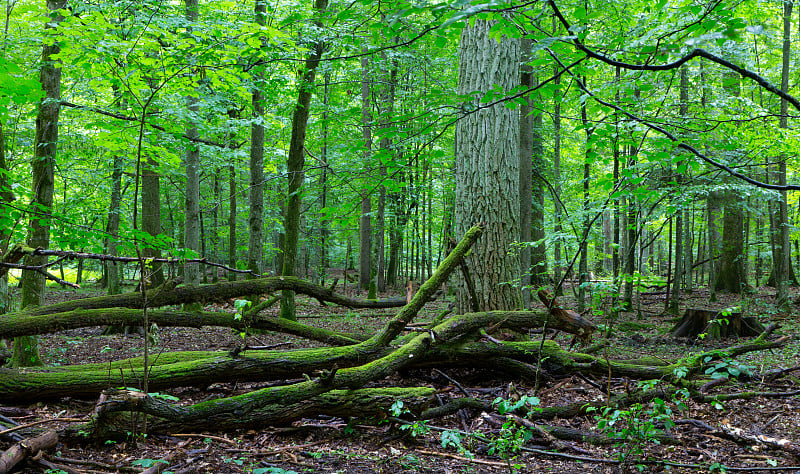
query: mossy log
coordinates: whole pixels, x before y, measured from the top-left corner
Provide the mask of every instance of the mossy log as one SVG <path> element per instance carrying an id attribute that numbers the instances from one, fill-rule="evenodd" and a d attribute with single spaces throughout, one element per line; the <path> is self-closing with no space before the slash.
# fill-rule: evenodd
<path id="1" fill-rule="evenodd" d="M 293 378 L 323 370 L 350 367 L 390 355 L 396 348 L 361 344 L 351 346 L 280 351 L 249 351 L 233 356 L 229 352 L 192 351 L 160 354 L 151 358 L 149 374 L 149 386 L 152 391 L 183 386 L 200 386 L 218 382 L 266 381 Z M 143 359 L 141 357 L 106 363 L 34 369 L 0 369 L 0 399 L 41 399 L 65 396 L 85 397 L 98 395 L 101 391 L 110 387 L 137 387 L 144 376 Z M 424 363 L 451 365 L 468 364 L 476 361 L 479 356 L 486 360 L 511 354 L 528 362 L 537 362 L 539 343 L 532 342 L 497 345 L 493 343 L 474 343 L 461 339 L 465 334 L 476 333 L 479 328 L 500 325 L 518 329 L 528 327 L 541 327 L 546 315 L 540 312 L 495 311 L 452 316 L 426 334 L 437 341 L 428 352 L 414 360 L 412 366 Z M 551 341 L 546 341 L 542 355 L 554 364 L 559 360 L 563 366 L 572 364 L 567 352 Z M 580 331 L 560 322 L 555 325 L 565 331 Z"/>
<path id="2" fill-rule="evenodd" d="M 199 404 L 189 408 L 187 416 L 175 416 L 173 406 L 165 401 L 137 391 L 112 389 L 104 392 L 95 412 L 97 416 L 89 423 L 68 427 L 61 435 L 65 437 L 82 437 L 90 433 L 93 439 L 105 440 L 111 439 L 120 440 L 130 435 L 136 423 L 130 412 L 146 413 L 155 417 L 148 420 L 148 433 L 171 433 L 191 431 L 223 431 L 247 428 L 287 425 L 299 419 L 321 415 L 335 416 L 347 419 L 354 415 L 363 418 L 386 419 L 392 404 L 398 400 L 403 401 L 404 408 L 416 413 L 422 412 L 435 401 L 434 389 L 426 387 L 369 388 L 353 390 L 335 390 L 291 404 L 278 403 L 257 407 L 244 398 L 229 407 L 231 411 L 207 418 L 190 414 L 195 410 L 204 410 Z"/>

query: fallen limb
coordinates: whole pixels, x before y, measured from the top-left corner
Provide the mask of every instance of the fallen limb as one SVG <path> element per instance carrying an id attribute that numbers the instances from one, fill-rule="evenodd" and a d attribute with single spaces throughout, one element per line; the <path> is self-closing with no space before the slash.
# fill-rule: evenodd
<path id="1" fill-rule="evenodd" d="M 198 386 L 221 382 L 264 381 L 296 377 L 301 374 L 313 374 L 319 370 L 343 369 L 390 356 L 394 350 L 390 347 L 370 347 L 363 344 L 341 347 L 307 349 L 292 351 L 263 351 L 243 352 L 235 356 L 225 352 L 190 351 L 155 355 L 149 371 L 149 386 L 151 391 L 184 386 Z M 526 364 L 537 363 L 538 343 L 528 342 L 497 345 L 480 342 L 466 344 L 460 338 L 464 335 L 490 325 L 501 324 L 513 327 L 534 327 L 541 324 L 543 313 L 529 312 L 502 312 L 498 311 L 452 316 L 425 335 L 433 346 L 424 348 L 415 358 L 401 362 L 411 367 L 438 364 L 455 366 L 480 363 L 491 364 L 498 358 L 517 359 Z M 67 396 L 94 397 L 108 387 L 137 387 L 144 376 L 141 357 L 116 362 L 52 368 L 18 370 L 0 368 L 0 399 L 41 399 Z M 547 341 L 542 356 L 547 358 L 549 366 L 568 373 L 572 364 L 572 354 L 562 349 L 554 341 Z M 530 372 L 531 367 L 506 360 L 501 366 Z M 654 368 L 646 374 L 656 378 L 664 373 L 664 368 Z"/>
<path id="2" fill-rule="evenodd" d="M 427 387 L 407 388 L 387 388 L 331 391 L 309 399 L 290 404 L 279 402 L 254 408 L 254 404 L 242 398 L 234 402 L 230 399 L 216 400 L 207 404 L 218 402 L 227 405 L 227 410 L 205 418 L 196 416 L 176 416 L 176 407 L 160 399 L 136 391 L 111 389 L 105 392 L 105 400 L 97 407 L 98 417 L 91 422 L 66 428 L 61 435 L 68 437 L 79 437 L 88 433 L 94 439 L 124 439 L 131 430 L 133 423 L 129 412 L 142 412 L 158 417 L 148 422 L 148 432 L 153 433 L 169 433 L 185 431 L 221 431 L 275 425 L 285 425 L 301 418 L 321 415 L 338 416 L 346 419 L 352 416 L 385 418 L 392 404 L 397 400 L 403 400 L 404 406 L 419 413 L 431 403 L 435 390 Z"/>
<path id="3" fill-rule="evenodd" d="M 155 323 L 162 327 L 189 327 L 200 328 L 206 326 L 228 327 L 239 330 L 256 329 L 276 331 L 326 343 L 332 345 L 345 345 L 356 344 L 366 339 L 364 335 L 348 335 L 310 326 L 280 318 L 261 316 L 244 317 L 226 312 L 207 312 L 163 311 L 152 310 L 147 312 L 149 323 Z M 116 308 L 107 309 L 80 309 L 62 313 L 30 315 L 19 313 L 4 315 L 0 320 L 0 339 L 57 332 L 70 329 L 108 325 L 128 326 L 143 325 L 142 309 Z"/>
<path id="4" fill-rule="evenodd" d="M 10 472 L 15 466 L 26 458 L 34 456 L 39 452 L 54 447 L 58 441 L 58 436 L 55 431 L 49 430 L 42 434 L 33 438 L 23 440 L 15 444 L 0 455 L 0 474 L 4 474 Z"/>
<path id="5" fill-rule="evenodd" d="M 273 293 L 280 290 L 290 290 L 316 298 L 350 308 L 389 308 L 400 307 L 406 304 L 405 298 L 394 298 L 378 300 L 371 300 L 352 298 L 332 292 L 326 288 L 299 278 L 288 277 L 270 277 L 196 286 L 180 286 L 172 288 L 168 286 L 152 289 L 147 292 L 148 307 L 153 308 L 191 303 L 225 303 L 232 299 L 246 296 Z M 143 305 L 142 294 L 138 292 L 123 293 L 125 294 L 78 299 L 9 314 L 12 315 L 37 315 L 61 313 L 77 310 L 115 308 L 115 307 L 141 309 Z"/>

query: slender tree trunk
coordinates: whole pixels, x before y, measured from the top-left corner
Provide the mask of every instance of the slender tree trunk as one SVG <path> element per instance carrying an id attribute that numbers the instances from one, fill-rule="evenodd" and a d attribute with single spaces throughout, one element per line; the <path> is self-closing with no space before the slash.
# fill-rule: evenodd
<path id="1" fill-rule="evenodd" d="M 359 288 L 363 290 L 369 290 L 371 264 L 371 241 L 372 237 L 371 220 L 371 197 L 368 189 L 364 189 L 361 201 L 361 212 L 359 222 Z M 371 159 L 371 147 L 372 137 L 370 125 L 372 120 L 370 95 L 371 91 L 369 76 L 369 60 L 366 56 L 361 59 L 362 75 L 362 128 L 364 143 L 364 164 L 369 163 Z"/>
<path id="2" fill-rule="evenodd" d="M 791 262 L 790 231 L 788 219 L 787 191 L 780 191 L 780 198 L 777 208 L 778 212 L 775 219 L 777 233 L 775 241 L 775 252 L 773 256 L 777 306 L 780 311 L 786 311 L 790 310 L 788 286 L 790 279 Z M 783 3 L 784 8 L 783 15 L 783 33 L 781 91 L 788 92 L 791 54 L 791 15 L 793 4 L 792 0 L 788 0 Z M 777 184 L 785 186 L 787 181 L 786 156 L 780 155 L 776 175 Z M 788 102 L 782 98 L 780 102 L 780 115 L 779 128 L 788 129 Z"/>
<path id="3" fill-rule="evenodd" d="M 37 116 L 32 167 L 32 196 L 31 207 L 34 212 L 30 220 L 27 245 L 33 248 L 39 247 L 48 249 L 50 240 L 50 217 L 53 205 L 55 161 L 58 141 L 58 121 L 60 109 L 61 70 L 50 56 L 60 53 L 60 45 L 57 40 L 43 46 L 40 79 L 45 98 L 40 102 Z M 33 336 L 26 336 L 14 338 L 11 365 L 15 367 L 40 366 L 42 362 L 39 352 L 38 338 Z M 22 289 L 21 308 L 40 306 L 45 290 L 45 278 L 41 273 L 23 269 L 21 283 Z M 47 7 L 50 17 L 45 29 L 53 29 L 64 17 L 56 11 L 66 6 L 66 0 L 47 0 Z M 46 256 L 27 256 L 24 264 L 33 266 L 46 264 L 47 260 Z"/>
<path id="4" fill-rule="evenodd" d="M 561 184 L 560 168 L 561 158 L 561 101 L 560 76 L 557 64 L 554 68 L 554 75 L 556 75 L 554 82 L 555 87 L 553 94 L 554 103 L 553 122 L 553 178 L 554 194 L 553 198 L 554 206 L 554 232 L 556 236 L 554 240 L 554 284 L 558 284 L 562 278 L 562 270 L 563 266 L 562 255 L 562 240 L 561 235 L 563 231 L 562 225 Z M 563 292 L 560 286 L 555 289 L 556 296 L 560 296 Z M 555 17 L 552 24 L 556 24 Z"/>
<path id="5" fill-rule="evenodd" d="M 386 204 L 386 187 L 384 183 L 387 177 L 387 163 L 391 155 L 391 140 L 385 133 L 379 142 L 380 154 L 379 176 L 381 180 L 377 204 L 375 236 L 376 240 L 376 277 L 377 291 L 382 292 L 386 290 L 385 246 L 386 224 L 385 212 Z M 387 79 L 383 88 L 381 100 L 382 106 L 380 121 L 380 127 L 385 130 L 389 127 L 394 115 L 395 85 L 397 70 L 393 65 L 388 72 L 382 70 L 382 75 Z M 382 56 L 383 63 L 387 61 L 385 52 Z"/>
<path id="6" fill-rule="evenodd" d="M 121 192 L 122 162 L 122 156 L 116 153 L 113 155 L 113 167 L 111 179 L 111 189 L 110 204 L 106 229 L 107 235 L 107 253 L 112 256 L 118 255 L 117 249 L 120 220 Z M 110 295 L 121 294 L 120 269 L 117 263 L 109 261 L 104 263 L 106 272 L 107 292 Z"/>
<path id="7" fill-rule="evenodd" d="M 184 232 L 184 247 L 199 255 L 201 250 L 200 239 L 200 156 L 199 146 L 192 142 L 188 142 L 185 159 L 186 179 L 185 219 Z M 199 112 L 199 99 L 195 96 L 189 96 L 186 100 L 190 117 L 187 132 L 188 137 L 195 138 L 199 136 L 195 118 Z M 184 267 L 184 284 L 191 286 L 196 286 L 200 284 L 199 263 L 187 263 Z M 190 25 L 199 19 L 198 0 L 185 0 L 186 14 L 186 20 Z M 191 310 L 200 310 L 202 305 L 194 304 L 184 309 Z M 191 26 L 189 26 L 189 35 L 191 32 Z"/>
<path id="8" fill-rule="evenodd" d="M 305 140 L 316 71 L 322 55 L 324 46 L 321 40 L 318 40 L 306 61 L 301 80 L 298 87 L 298 99 L 294 110 L 292 122 L 292 131 L 287 162 L 288 184 L 288 194 L 286 216 L 284 228 L 286 235 L 282 276 L 295 276 L 299 238 L 301 211 L 302 189 L 305 178 L 304 168 L 305 162 Z M 285 319 L 296 320 L 296 310 L 293 290 L 284 290 L 282 294 L 280 316 Z M 314 7 L 318 14 L 322 14 L 327 7 L 328 0 L 315 0 Z M 317 19 L 316 26 L 321 29 L 321 22 Z"/>
<path id="9" fill-rule="evenodd" d="M 456 200 L 460 205 L 456 207 L 456 233 L 461 235 L 476 222 L 484 222 L 486 226 L 485 234 L 473 248 L 470 256 L 465 259 L 472 272 L 480 310 L 509 309 L 519 306 L 519 294 L 511 283 L 519 273 L 518 261 L 509 251 L 510 244 L 519 234 L 519 186 L 518 121 L 517 112 L 500 104 L 466 114 L 458 122 L 456 128 Z M 475 92 L 484 93 L 496 87 L 509 91 L 518 85 L 520 57 L 519 40 L 505 37 L 498 42 L 490 37 L 491 22 L 478 19 L 463 30 L 460 47 L 460 72 L 458 92 L 462 96 Z M 467 289 L 462 285 L 458 290 L 456 302 L 459 313 L 472 307 Z M 477 104 L 467 103 L 462 110 L 473 110 Z"/>
<path id="10" fill-rule="evenodd" d="M 617 285 L 620 269 L 620 257 L 619 253 L 621 228 L 620 230 L 620 200 L 617 198 L 613 200 L 613 240 L 611 260 L 612 260 L 612 270 L 613 280 Z M 619 136 L 620 132 L 619 123 L 619 116 L 615 114 L 615 130 L 616 132 L 613 143 L 613 177 L 614 185 L 617 186 L 620 178 L 619 174 L 620 166 L 620 151 Z M 615 81 L 617 85 L 615 93 L 616 99 L 619 104 L 620 100 L 620 91 L 621 69 L 618 65 L 615 69 Z M 661 263 L 659 260 L 659 267 Z"/>
<path id="11" fill-rule="evenodd" d="M 215 204 L 212 209 L 212 224 L 211 237 L 213 253 L 211 260 L 215 262 L 220 262 L 219 233 L 219 210 L 222 198 L 221 193 L 221 189 L 219 177 L 221 173 L 221 169 L 215 166 L 213 179 L 214 201 Z M 213 268 L 212 279 L 211 278 L 212 283 L 217 283 L 219 280 L 218 268 Z"/>
<path id="12" fill-rule="evenodd" d="M 7 216 L 10 210 L 7 206 L 15 199 L 10 187 L 8 169 L 5 153 L 5 144 L 3 128 L 3 124 L 0 120 L 0 215 Z M 0 315 L 12 311 L 8 288 L 8 272 L 0 278 Z M 3 254 L 7 251 L 11 234 L 11 227 L 0 226 L 0 250 Z M 0 338 L 0 348 L 7 348 L 4 340 Z"/>
<path id="13" fill-rule="evenodd" d="M 585 102 L 581 106 L 581 117 L 585 133 L 585 148 L 583 182 L 583 226 L 579 250 L 580 254 L 579 263 L 579 281 L 577 309 L 580 314 L 585 310 L 586 300 L 586 283 L 588 279 L 588 238 L 590 231 L 591 220 L 589 215 L 590 213 L 590 195 L 589 191 L 591 167 L 590 158 L 593 152 L 591 143 L 593 131 L 593 127 L 589 126 Z M 586 83 L 586 77 L 583 82 Z"/>
<path id="14" fill-rule="evenodd" d="M 235 168 L 232 162 L 228 166 L 229 215 L 228 216 L 228 265 L 232 268 L 236 268 L 237 262 L 236 253 L 237 247 L 236 228 L 237 206 L 237 192 Z M 230 281 L 236 281 L 238 275 L 234 272 L 228 272 L 227 279 Z"/>
<path id="15" fill-rule="evenodd" d="M 262 66 L 257 66 L 254 70 L 253 78 L 254 84 L 251 98 L 252 102 L 254 118 L 251 128 L 250 161 L 249 166 L 250 175 L 249 200 L 248 269 L 260 275 L 263 270 L 262 266 L 264 241 L 264 196 L 263 192 L 264 182 L 263 167 L 264 145 L 264 126 L 259 120 L 264 114 L 264 107 L 262 89 L 264 72 Z M 258 25 L 266 25 L 266 0 L 256 0 L 254 9 L 255 21 Z"/>
<path id="16" fill-rule="evenodd" d="M 624 266 L 624 272 L 628 279 L 625 288 L 623 299 L 623 304 L 628 311 L 632 310 L 633 289 L 635 285 L 633 278 L 635 268 L 636 246 L 638 233 L 637 208 L 637 200 L 632 193 L 628 200 L 626 224 L 626 241 L 624 247 L 625 251 Z M 633 169 L 636 163 L 636 150 L 635 146 L 631 145 L 628 150 L 628 168 Z"/>
<path id="17" fill-rule="evenodd" d="M 672 292 L 670 296 L 669 312 L 678 315 L 681 292 L 681 286 L 684 280 L 686 271 L 684 258 L 684 213 L 682 204 L 676 213 L 675 220 L 675 270 L 673 279 Z M 688 114 L 688 77 L 687 66 L 683 66 L 680 70 L 680 84 L 679 91 L 680 95 L 679 116 L 685 119 Z M 683 196 L 683 173 L 681 168 L 684 163 L 684 159 L 677 162 L 678 166 L 676 181 L 678 188 L 678 196 Z"/>
<path id="18" fill-rule="evenodd" d="M 322 165 L 322 172 L 319 179 L 319 185 L 321 196 L 321 205 L 322 209 L 327 209 L 328 189 L 328 181 L 327 177 L 328 167 L 328 144 L 329 122 L 329 115 L 328 111 L 329 103 L 330 72 L 326 71 L 324 77 L 322 131 L 322 147 L 321 151 Z M 320 284 L 324 286 L 329 265 L 327 251 L 328 236 L 330 232 L 328 218 L 324 214 L 320 214 L 320 265 L 321 271 L 320 280 Z"/>
<path id="19" fill-rule="evenodd" d="M 532 239 L 532 203 L 533 199 L 532 188 L 533 125 L 533 119 L 531 103 L 534 94 L 529 93 L 520 107 L 519 134 L 519 188 L 520 198 L 519 205 L 520 227 L 520 242 L 523 246 L 520 248 L 521 276 L 520 286 L 522 290 L 522 300 L 523 308 L 529 308 L 531 303 L 531 289 L 532 275 L 531 264 L 532 260 L 530 243 Z M 532 67 L 526 62 L 530 61 L 532 42 L 531 38 L 522 38 L 521 43 L 521 51 L 523 62 L 521 69 L 521 87 L 531 89 L 534 81 Z"/>
<path id="20" fill-rule="evenodd" d="M 537 113 L 533 119 L 533 144 L 532 148 L 533 156 L 532 169 L 533 175 L 532 183 L 531 240 L 535 243 L 531 250 L 532 284 L 541 287 L 547 283 L 547 261 L 545 241 L 545 220 L 544 207 L 546 166 L 544 161 L 543 130 L 543 113 Z"/>

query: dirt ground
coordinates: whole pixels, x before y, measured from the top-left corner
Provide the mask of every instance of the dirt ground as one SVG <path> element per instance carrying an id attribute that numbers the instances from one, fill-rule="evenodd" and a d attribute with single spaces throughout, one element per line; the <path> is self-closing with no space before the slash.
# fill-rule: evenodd
<path id="1" fill-rule="evenodd" d="M 111 442 L 94 446 L 61 444 L 45 458 L 79 472 L 138 472 L 156 461 L 171 455 L 166 472 L 232 473 L 249 472 L 390 473 L 413 472 L 459 473 L 500 472 L 611 473 L 623 470 L 616 462 L 625 445 L 596 446 L 585 442 L 561 441 L 547 445 L 530 443 L 508 463 L 496 454 L 489 455 L 486 444 L 465 439 L 463 444 L 469 453 L 442 446 L 440 428 L 479 431 L 490 438 L 498 436 L 500 427 L 487 422 L 480 412 L 467 410 L 464 417 L 456 415 L 428 422 L 429 433 L 413 437 L 395 425 L 368 420 L 323 417 L 302 420 L 290 426 L 266 426 L 248 431 L 187 433 L 166 437 L 146 437 L 124 442 Z M 695 472 L 700 464 L 706 472 L 714 462 L 729 467 L 728 472 L 787 472 L 800 469 L 800 461 L 784 449 L 774 449 L 756 442 L 733 441 L 686 422 L 667 431 L 677 442 L 669 444 L 643 443 L 644 459 L 667 460 L 674 465 L 650 464 L 632 468 L 634 472 Z M 796 396 L 759 396 L 751 400 L 729 400 L 716 407 L 689 401 L 682 412 L 673 406 L 672 420 L 698 420 L 711 426 L 737 428 L 746 433 L 789 440 L 791 446 L 800 443 L 800 398 Z M 641 317 L 627 312 L 614 324 L 606 354 L 612 358 L 633 358 L 648 354 L 669 361 L 708 349 L 732 345 L 742 341 L 677 341 L 668 334 L 676 318 L 664 314 L 664 295 L 656 292 L 641 296 Z M 717 309 L 735 306 L 767 323 L 776 322 L 783 326 L 775 333 L 794 337 L 783 349 L 751 353 L 738 359 L 758 374 L 770 369 L 798 367 L 795 315 L 775 313 L 770 288 L 759 288 L 759 292 L 742 296 L 720 295 L 720 301 L 711 304 L 706 289 L 683 296 L 682 307 Z M 143 353 L 142 336 L 102 336 L 100 326 L 41 337 L 41 352 L 47 364 L 63 365 L 116 360 Z M 446 376 L 428 369 L 387 378 L 381 385 L 432 386 L 444 393 L 454 390 L 454 380 L 470 394 L 489 401 L 514 394 L 534 395 L 532 383 L 472 369 L 445 370 Z M 358 311 L 319 305 L 316 301 L 299 298 L 299 312 L 303 323 L 352 332 L 371 332 L 382 326 L 396 310 Z M 579 400 L 591 401 L 603 398 L 608 387 L 617 394 L 637 389 L 633 380 L 572 377 L 548 382 L 537 394 L 543 406 L 563 405 Z M 240 335 L 224 328 L 160 328 L 156 352 L 187 350 L 226 350 L 241 342 Z M 0 401 L 0 413 L 21 424 L 44 420 L 85 417 L 93 408 L 96 400 L 63 399 L 56 401 L 11 406 Z M 180 388 L 166 392 L 186 404 L 246 392 L 265 384 L 242 383 Z M 710 393 L 733 393 L 748 390 L 785 394 L 798 389 L 798 380 L 790 374 L 768 384 L 756 377 L 716 388 Z M 318 345 L 292 336 L 272 333 L 249 336 L 250 345 L 280 344 L 287 350 Z M 552 424 L 597 433 L 598 422 L 592 415 L 546 422 Z M 48 293 L 51 302 L 103 293 L 54 289 Z M 432 317 L 446 305 L 444 301 L 429 303 L 419 320 Z M 209 311 L 233 311 L 228 306 L 207 306 Z M 42 472 L 41 468 L 26 464 L 22 472 Z M 610 324 L 601 316 L 589 316 L 597 324 Z M 561 335 L 555 338 L 566 347 L 571 339 Z M 53 421 L 42 426 L 57 428 L 65 423 Z M 0 447 L 6 449 L 9 440 L 1 440 Z M 594 342 L 603 337 L 596 332 Z"/>

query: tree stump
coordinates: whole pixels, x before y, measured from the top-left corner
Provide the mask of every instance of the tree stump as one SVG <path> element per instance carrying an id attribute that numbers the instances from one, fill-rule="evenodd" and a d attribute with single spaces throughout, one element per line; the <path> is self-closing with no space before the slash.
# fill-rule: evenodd
<path id="1" fill-rule="evenodd" d="M 674 337 L 697 337 L 701 334 L 705 334 L 707 338 L 718 339 L 737 336 L 751 337 L 761 334 L 765 328 L 755 317 L 742 317 L 742 313 L 735 313 L 723 314 L 717 311 L 688 308 L 680 321 L 675 325 L 671 332 Z"/>

